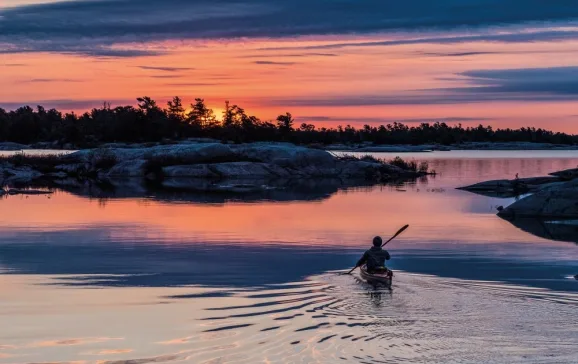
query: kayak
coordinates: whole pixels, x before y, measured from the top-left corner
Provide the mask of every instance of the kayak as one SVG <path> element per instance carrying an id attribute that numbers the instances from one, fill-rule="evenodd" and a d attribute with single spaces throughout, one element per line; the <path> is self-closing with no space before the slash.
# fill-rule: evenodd
<path id="1" fill-rule="evenodd" d="M 381 272 L 368 273 L 367 268 L 364 264 L 360 269 L 361 277 L 369 283 L 376 283 L 384 285 L 390 288 L 392 284 L 393 272 L 390 270 L 388 270 Z"/>

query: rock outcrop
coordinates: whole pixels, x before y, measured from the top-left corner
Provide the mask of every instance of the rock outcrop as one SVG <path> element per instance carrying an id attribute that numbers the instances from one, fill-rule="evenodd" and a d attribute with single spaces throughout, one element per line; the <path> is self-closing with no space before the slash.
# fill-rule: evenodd
<path id="1" fill-rule="evenodd" d="M 62 156 L 44 158 L 32 158 L 20 157 L 11 164 L 9 160 L 0 165 L 0 177 L 4 177 L 8 183 L 24 185 L 37 180 L 50 180 L 57 185 L 72 185 L 74 180 L 94 180 L 103 182 L 126 178 L 138 178 L 169 188 L 183 188 L 187 184 L 204 187 L 205 183 L 190 183 L 191 179 L 210 180 L 257 180 L 265 181 L 278 180 L 332 178 L 377 182 L 400 178 L 414 178 L 427 174 L 400 168 L 378 160 L 373 160 L 337 157 L 327 151 L 297 146 L 286 143 L 257 143 L 233 145 L 213 142 L 193 143 L 189 142 L 169 145 L 130 147 L 82 150 Z M 221 183 L 216 190 L 228 189 L 223 187 L 231 185 L 231 190 L 238 191 L 262 189 L 254 184 L 235 183 L 233 184 Z M 215 186 L 209 186 L 205 190 L 214 190 Z"/>
<path id="2" fill-rule="evenodd" d="M 507 219 L 522 218 L 561 219 L 573 219 L 578 218 L 578 170 L 571 169 L 563 171 L 551 173 L 550 176 L 525 178 L 510 180 L 495 180 L 482 182 L 469 186 L 458 188 L 476 193 L 496 197 L 511 197 L 523 194 L 529 194 L 504 209 L 501 205 L 498 209 L 498 215 Z"/>
<path id="3" fill-rule="evenodd" d="M 104 171 L 108 177 L 143 177 L 150 173 L 172 177 L 211 178 L 288 178 L 292 177 L 307 178 L 323 177 L 364 178 L 371 176 L 382 176 L 419 175 L 420 173 L 404 170 L 384 163 L 355 160 L 343 160 L 323 150 L 307 148 L 285 143 L 257 143 L 234 145 L 229 145 L 218 143 L 191 143 L 189 144 L 163 145 L 146 148 L 115 148 L 92 150 L 82 150 L 63 157 L 67 165 L 78 171 L 85 171 L 90 174 Z M 66 171 L 66 167 L 59 165 L 58 170 Z"/>
<path id="4" fill-rule="evenodd" d="M 490 196 L 498 196 L 502 197 L 515 196 L 531 192 L 536 192 L 543 189 L 551 187 L 560 186 L 564 184 L 565 180 L 556 176 L 547 176 L 543 177 L 539 177 L 521 178 L 509 180 L 504 179 L 500 180 L 494 180 L 486 181 L 463 187 L 459 187 L 458 189 L 477 193 Z"/>
<path id="5" fill-rule="evenodd" d="M 575 186 L 562 186 L 545 189 L 524 198 L 507 207 L 498 213 L 499 216 L 510 218 L 530 217 L 549 218 L 559 218 L 563 219 L 570 218 L 578 218 L 578 188 Z"/>
<path id="6" fill-rule="evenodd" d="M 17 151 L 26 149 L 30 149 L 31 148 L 27 145 L 19 144 L 20 143 L 6 142 L 1 142 L 0 145 L 0 151 Z"/>
<path id="7" fill-rule="evenodd" d="M 578 168 L 572 168 L 574 169 L 569 169 L 550 173 L 551 176 L 554 176 L 564 180 L 570 180 L 578 178 Z"/>

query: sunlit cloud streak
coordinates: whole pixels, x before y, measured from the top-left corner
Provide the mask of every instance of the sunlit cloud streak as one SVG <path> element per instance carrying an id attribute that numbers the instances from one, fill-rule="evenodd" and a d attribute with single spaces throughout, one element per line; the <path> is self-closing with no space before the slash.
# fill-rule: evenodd
<path id="1" fill-rule="evenodd" d="M 158 66 L 140 66 L 138 67 L 144 70 L 151 70 L 169 72 L 178 72 L 183 71 L 194 70 L 194 68 L 184 67 L 178 67 Z"/>
<path id="2" fill-rule="evenodd" d="M 340 54 L 332 53 L 285 53 L 285 54 L 282 53 L 278 54 L 262 54 L 244 55 L 237 57 L 240 58 L 254 59 L 257 58 L 291 58 L 314 57 L 338 57 Z"/>
<path id="3" fill-rule="evenodd" d="M 181 86 L 186 87 L 205 86 L 213 86 L 218 85 L 221 83 L 202 82 L 183 82 L 181 83 L 168 83 L 165 85 L 170 86 Z"/>
<path id="4" fill-rule="evenodd" d="M 262 61 L 257 61 L 253 62 L 254 64 L 261 65 L 294 65 L 298 63 L 296 62 L 289 62 L 271 61 L 264 61 L 260 60 Z"/>
<path id="5" fill-rule="evenodd" d="M 24 82 L 35 83 L 41 83 L 60 82 L 82 82 L 81 80 L 69 79 L 49 78 L 35 78 L 37 79 L 33 79 L 24 81 Z"/>
<path id="6" fill-rule="evenodd" d="M 317 116 L 300 116 L 296 118 L 296 122 L 336 122 L 356 124 L 373 124 L 371 125 L 396 122 L 407 123 L 426 123 L 445 122 L 449 123 L 462 122 L 480 122 L 484 121 L 495 120 L 495 118 L 489 118 L 481 117 L 477 118 L 471 117 L 463 117 L 455 116 L 451 117 L 411 118 L 371 117 L 339 117 Z"/>
<path id="7" fill-rule="evenodd" d="M 39 105 L 48 108 L 54 108 L 60 110 L 88 110 L 94 108 L 102 107 L 105 102 L 110 104 L 111 106 L 132 105 L 136 104 L 135 99 L 98 99 L 86 100 L 64 99 L 59 100 L 26 100 L 19 102 L 2 102 L 0 99 L 0 107 L 9 110 L 13 110 L 23 106 L 33 106 Z"/>

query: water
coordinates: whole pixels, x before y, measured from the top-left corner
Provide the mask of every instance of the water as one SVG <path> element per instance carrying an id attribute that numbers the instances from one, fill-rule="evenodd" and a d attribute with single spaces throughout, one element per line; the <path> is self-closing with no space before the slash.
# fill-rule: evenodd
<path id="1" fill-rule="evenodd" d="M 491 152 L 466 152 L 405 153 L 403 157 L 427 160 L 439 174 L 434 178 L 398 185 L 351 188 L 302 187 L 282 196 L 209 198 L 143 192 L 141 198 L 118 192 L 104 194 L 71 189 L 48 196 L 10 196 L 0 201 L 0 363 L 76 362 L 91 363 L 148 363 L 157 362 L 218 363 L 565 363 L 578 362 L 578 282 L 572 278 L 578 271 L 578 229 L 573 225 L 531 221 L 514 225 L 495 216 L 495 206 L 510 204 L 515 198 L 486 197 L 454 189 L 459 186 L 493 178 L 540 175 L 578 165 L 578 152 Z M 396 271 L 392 290 L 371 287 L 356 277 L 336 274 L 352 266 L 375 234 L 389 235 L 408 222 L 411 228 L 387 246 L 393 257 L 389 265 Z"/>

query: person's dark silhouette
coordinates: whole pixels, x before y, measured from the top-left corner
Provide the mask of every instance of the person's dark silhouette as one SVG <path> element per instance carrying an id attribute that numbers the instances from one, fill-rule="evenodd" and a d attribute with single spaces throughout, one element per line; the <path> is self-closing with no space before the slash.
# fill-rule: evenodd
<path id="1" fill-rule="evenodd" d="M 367 268 L 368 272 L 372 272 L 383 271 L 387 269 L 385 266 L 385 261 L 390 259 L 391 257 L 389 253 L 381 247 L 382 245 L 382 241 L 381 237 L 377 236 L 373 239 L 373 247 L 366 251 L 356 264 L 356 268 L 365 264 Z"/>

